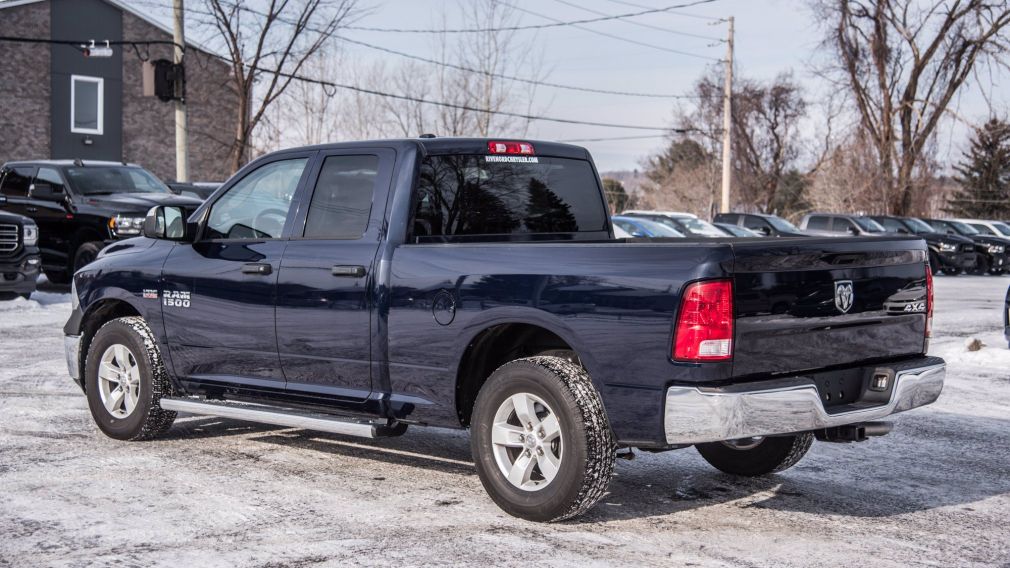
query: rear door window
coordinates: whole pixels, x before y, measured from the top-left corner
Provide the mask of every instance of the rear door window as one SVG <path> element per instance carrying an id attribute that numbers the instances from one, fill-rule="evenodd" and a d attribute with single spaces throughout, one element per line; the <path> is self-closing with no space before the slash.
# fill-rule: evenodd
<path id="1" fill-rule="evenodd" d="M 326 158 L 318 177 L 313 193 L 304 231 L 304 237 L 322 239 L 358 239 L 364 234 L 370 214 L 379 161 L 378 155 L 339 155 Z"/>
<path id="2" fill-rule="evenodd" d="M 853 225 L 848 219 L 840 217 L 835 217 L 832 221 L 832 226 L 830 230 L 833 232 L 842 233 L 848 232 L 853 226 Z"/>
<path id="3" fill-rule="evenodd" d="M 503 237 L 515 235 L 558 235 L 561 239 L 584 233 L 598 233 L 607 231 L 607 215 L 596 175 L 588 161 L 575 159 L 544 157 L 525 157 L 512 161 L 500 156 L 467 155 L 429 156 L 422 164 L 415 199 L 412 233 L 414 242 L 430 242 L 462 237 L 466 240 L 499 240 Z"/>
<path id="4" fill-rule="evenodd" d="M 0 190 L 5 195 L 9 197 L 27 197 L 30 185 L 35 172 L 35 168 L 27 167 L 13 167 L 11 168 L 6 168 L 2 176 L 2 185 L 0 185 Z"/>
<path id="5" fill-rule="evenodd" d="M 744 218 L 744 227 L 752 230 L 766 228 L 770 229 L 769 224 L 764 220 L 758 217 L 748 216 Z"/>

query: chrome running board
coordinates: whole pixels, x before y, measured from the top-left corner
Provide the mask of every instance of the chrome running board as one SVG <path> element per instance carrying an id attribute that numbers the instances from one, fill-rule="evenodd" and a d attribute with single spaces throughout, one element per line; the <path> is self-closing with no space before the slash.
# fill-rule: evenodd
<path id="1" fill-rule="evenodd" d="M 161 398 L 159 404 L 162 409 L 199 415 L 212 416 L 281 426 L 334 433 L 366 438 L 376 438 L 401 434 L 403 430 L 388 426 L 384 423 L 357 421 L 324 415 L 277 408 L 261 405 L 211 401 L 183 398 Z"/>

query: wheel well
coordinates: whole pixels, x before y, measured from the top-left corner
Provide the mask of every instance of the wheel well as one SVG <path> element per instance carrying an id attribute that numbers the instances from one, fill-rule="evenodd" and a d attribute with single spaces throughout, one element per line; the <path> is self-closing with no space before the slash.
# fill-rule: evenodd
<path id="1" fill-rule="evenodd" d="M 477 395 L 488 377 L 501 365 L 515 359 L 531 356 L 550 350 L 575 351 L 561 337 L 547 329 L 535 325 L 515 323 L 497 325 L 484 330 L 471 341 L 464 354 L 460 363 L 456 381 L 456 408 L 461 425 L 469 426 L 472 411 Z"/>
<path id="2" fill-rule="evenodd" d="M 81 341 L 80 359 L 78 362 L 82 386 L 84 373 L 85 362 L 92 339 L 97 331 L 106 323 L 114 319 L 131 316 L 140 316 L 139 312 L 127 302 L 113 299 L 100 301 L 88 310 L 84 317 L 81 330 L 82 343 Z"/>

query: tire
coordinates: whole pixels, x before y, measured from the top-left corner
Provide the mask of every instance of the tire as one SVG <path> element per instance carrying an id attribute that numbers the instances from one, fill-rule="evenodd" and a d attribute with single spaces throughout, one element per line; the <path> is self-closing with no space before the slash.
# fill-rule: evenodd
<path id="1" fill-rule="evenodd" d="M 485 489 L 498 506 L 511 515 L 527 520 L 541 522 L 559 521 L 575 517 L 590 509 L 604 494 L 613 474 L 616 446 L 601 399 L 585 369 L 562 357 L 536 356 L 509 362 L 497 369 L 482 387 L 476 399 L 471 422 L 471 446 L 478 474 Z M 508 443 L 494 443 L 493 431 L 503 434 L 504 427 Z M 521 413 L 533 419 L 519 427 Z M 517 411 L 516 399 L 524 402 L 524 412 Z M 521 472 L 509 480 L 505 470 Z"/>
<path id="2" fill-rule="evenodd" d="M 702 444 L 697 444 L 696 449 L 709 464 L 723 472 L 736 475 L 753 477 L 783 471 L 795 465 L 807 452 L 811 447 L 814 437 L 812 433 L 804 433 L 792 436 L 765 437 L 756 442 L 743 445 L 728 441 Z"/>
<path id="3" fill-rule="evenodd" d="M 47 269 L 43 271 L 50 283 L 58 285 L 65 285 L 70 283 L 72 275 L 65 271 L 58 271 Z"/>
<path id="4" fill-rule="evenodd" d="M 96 332 L 89 347 L 85 365 L 85 389 L 91 413 L 100 430 L 109 437 L 120 440 L 143 440 L 153 438 L 167 431 L 176 417 L 176 412 L 164 410 L 158 405 L 161 397 L 171 394 L 172 388 L 155 339 L 142 317 L 125 317 L 109 321 Z M 112 380 L 101 379 L 99 371 L 103 363 L 109 365 L 102 369 L 102 375 L 118 377 Z M 127 389 L 122 389 L 123 379 L 130 385 Z M 110 373 L 108 369 L 125 371 L 122 373 Z"/>
<path id="5" fill-rule="evenodd" d="M 74 253 L 73 264 L 71 274 L 75 273 L 80 269 L 96 259 L 98 254 L 103 247 L 103 243 L 95 241 L 82 243 Z"/>

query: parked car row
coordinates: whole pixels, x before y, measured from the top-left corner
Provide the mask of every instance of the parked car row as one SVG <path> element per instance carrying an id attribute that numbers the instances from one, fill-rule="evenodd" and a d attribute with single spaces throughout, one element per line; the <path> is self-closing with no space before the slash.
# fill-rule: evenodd
<path id="1" fill-rule="evenodd" d="M 613 218 L 617 238 L 698 237 L 825 237 L 869 237 L 902 234 L 919 236 L 925 240 L 929 249 L 930 263 L 935 273 L 954 275 L 962 273 L 999 275 L 1010 272 L 1010 222 L 975 219 L 923 219 L 911 217 L 830 213 L 811 213 L 804 216 L 798 227 L 787 220 L 774 215 L 754 213 L 719 213 L 709 223 L 692 214 L 680 212 L 629 210 Z"/>

